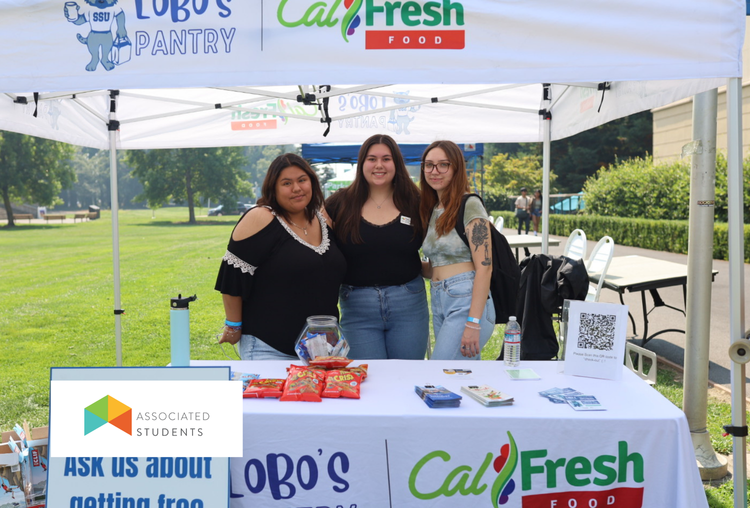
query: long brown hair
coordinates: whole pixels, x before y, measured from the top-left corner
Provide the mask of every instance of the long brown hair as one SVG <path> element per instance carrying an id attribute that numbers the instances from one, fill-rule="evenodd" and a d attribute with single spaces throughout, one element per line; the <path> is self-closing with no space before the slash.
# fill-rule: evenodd
<path id="1" fill-rule="evenodd" d="M 353 183 L 349 186 L 336 192 L 326 200 L 326 209 L 330 212 L 335 223 L 335 231 L 337 239 L 343 242 L 364 243 L 359 233 L 362 207 L 369 198 L 369 185 L 364 176 L 364 164 L 369 151 L 374 145 L 383 144 L 390 150 L 395 168 L 395 173 L 392 182 L 394 204 L 401 213 L 412 218 L 412 225 L 418 238 L 423 236 L 421 221 L 416 220 L 419 215 L 419 190 L 409 175 L 401 151 L 393 138 L 383 134 L 378 134 L 372 136 L 365 141 L 359 150 L 356 173 Z"/>
<path id="2" fill-rule="evenodd" d="M 310 177 L 312 190 L 312 197 L 305 210 L 305 216 L 308 222 L 312 221 L 315 214 L 322 206 L 324 201 L 322 190 L 316 173 L 312 170 L 307 161 L 298 155 L 291 153 L 287 153 L 279 156 L 271 163 L 265 177 L 262 187 L 262 197 L 258 199 L 257 204 L 268 206 L 278 215 L 282 216 L 284 219 L 288 219 L 288 212 L 278 203 L 275 191 L 277 183 L 283 170 L 291 166 L 295 166 L 301 169 Z"/>
<path id="3" fill-rule="evenodd" d="M 453 141 L 440 140 L 432 143 L 423 152 L 421 164 L 422 170 L 420 174 L 420 192 L 421 196 L 420 209 L 421 222 L 426 232 L 434 208 L 438 203 L 437 192 L 428 185 L 424 171 L 424 166 L 427 154 L 435 148 L 441 148 L 445 153 L 450 163 L 454 175 L 443 193 L 442 202 L 445 210 L 436 223 L 436 231 L 439 236 L 449 233 L 455 226 L 463 195 L 470 191 L 463 154 L 461 150 Z"/>

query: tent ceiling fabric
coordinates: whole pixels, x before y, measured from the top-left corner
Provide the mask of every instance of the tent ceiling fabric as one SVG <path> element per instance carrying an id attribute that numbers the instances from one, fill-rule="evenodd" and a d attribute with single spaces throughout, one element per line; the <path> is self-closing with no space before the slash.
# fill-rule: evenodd
<path id="1" fill-rule="evenodd" d="M 330 92 L 315 91 L 316 104 L 306 105 L 296 101 L 300 86 L 176 89 L 120 90 L 117 99 L 118 149 L 137 149 L 284 144 L 289 143 L 359 143 L 374 133 L 389 133 L 400 143 L 428 143 L 445 137 L 461 143 L 506 142 L 538 142 L 542 140 L 542 85 L 398 85 L 334 86 Z M 688 80 L 615 82 L 606 90 L 597 90 L 596 85 L 552 85 L 551 90 L 553 103 L 552 139 L 561 139 L 620 117 L 666 104 L 725 84 L 724 78 Z M 32 94 L 0 94 L 0 128 L 79 145 L 103 149 L 109 149 L 107 122 L 109 111 L 109 92 L 41 93 L 36 104 Z M 327 112 L 330 119 L 330 133 L 326 136 L 325 110 L 318 105 L 328 100 Z"/>
<path id="2" fill-rule="evenodd" d="M 7 0 L 0 2 L 0 91 L 11 92 L 110 89 L 296 85 L 300 83 L 455 83 L 550 83 L 680 79 L 741 76 L 739 53 L 744 34 L 745 1 L 739 0 L 632 0 L 613 2 L 598 0 L 458 0 L 395 2 L 380 0 L 272 0 L 248 1 L 208 0 L 200 2 L 106 0 L 107 8 L 92 7 L 94 0 L 78 0 L 69 10 L 62 0 Z M 100 46 L 106 48 L 107 61 L 92 60 L 88 51 L 100 53 Z M 109 31 L 114 36 L 115 52 L 108 51 L 112 41 L 102 36 Z"/>

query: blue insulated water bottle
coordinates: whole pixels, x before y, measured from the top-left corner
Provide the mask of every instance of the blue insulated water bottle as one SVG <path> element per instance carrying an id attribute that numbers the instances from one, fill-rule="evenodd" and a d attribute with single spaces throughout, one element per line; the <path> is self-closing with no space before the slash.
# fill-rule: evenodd
<path id="1" fill-rule="evenodd" d="M 171 340 L 171 366 L 180 367 L 185 367 L 189 366 L 190 360 L 190 336 L 189 313 L 189 303 L 196 300 L 198 296 L 194 296 L 183 298 L 180 293 L 177 298 L 171 298 L 170 324 Z"/>

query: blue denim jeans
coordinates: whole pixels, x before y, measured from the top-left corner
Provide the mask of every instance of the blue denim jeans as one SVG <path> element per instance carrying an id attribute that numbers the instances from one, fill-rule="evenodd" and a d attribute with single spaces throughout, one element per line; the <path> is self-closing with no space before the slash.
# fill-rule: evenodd
<path id="1" fill-rule="evenodd" d="M 368 359 L 424 359 L 429 337 L 429 317 L 424 279 L 419 276 L 408 283 L 397 286 L 358 287 L 346 285 L 340 287 L 339 299 L 342 317 L 340 324 L 344 335 L 350 346 L 349 358 L 361 360 Z"/>
<path id="2" fill-rule="evenodd" d="M 298 356 L 290 356 L 275 349 L 256 337 L 248 334 L 242 334 L 239 345 L 239 352 L 241 360 L 282 360 L 299 361 Z"/>
<path id="3" fill-rule="evenodd" d="M 470 310 L 475 272 L 469 271 L 448 278 L 438 282 L 431 282 L 431 302 L 433 317 L 433 329 L 435 336 L 435 346 L 431 359 L 436 360 L 481 360 L 480 354 L 470 358 L 462 356 L 460 348 L 462 337 Z M 480 343 L 482 349 L 488 341 L 493 333 L 495 322 L 495 312 L 491 294 L 487 301 L 481 318 Z"/>

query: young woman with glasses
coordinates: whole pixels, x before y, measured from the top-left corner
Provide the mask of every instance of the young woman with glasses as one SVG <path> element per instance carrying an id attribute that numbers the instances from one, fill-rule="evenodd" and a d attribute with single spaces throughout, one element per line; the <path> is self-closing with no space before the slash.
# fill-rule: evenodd
<path id="1" fill-rule="evenodd" d="M 375 135 L 366 140 L 359 152 L 355 179 L 350 186 L 335 193 L 326 202 L 326 210 L 333 221 L 337 242 L 347 261 L 347 269 L 339 295 L 342 330 L 351 348 L 349 357 L 356 359 L 424 359 L 429 335 L 429 316 L 419 251 L 422 243 L 423 230 L 419 215 L 419 191 L 409 175 L 401 153 L 395 141 L 387 135 Z"/>
<path id="2" fill-rule="evenodd" d="M 435 339 L 435 348 L 431 358 L 437 360 L 468 359 L 479 360 L 481 351 L 493 332 L 495 321 L 495 312 L 489 292 L 492 264 L 490 226 L 487 213 L 478 197 L 469 197 L 466 202 L 464 216 L 459 219 L 463 221 L 471 250 L 454 230 L 462 201 L 469 190 L 464 158 L 460 148 L 451 141 L 436 141 L 427 147 L 422 159 L 420 216 L 427 233 L 423 243 L 423 252 L 430 260 L 423 264 L 423 275 L 431 280 L 431 301 Z"/>

